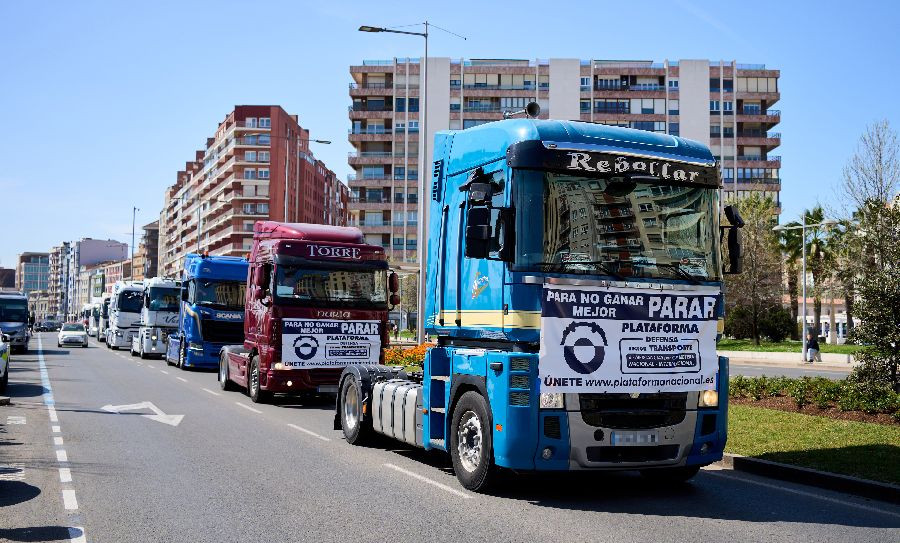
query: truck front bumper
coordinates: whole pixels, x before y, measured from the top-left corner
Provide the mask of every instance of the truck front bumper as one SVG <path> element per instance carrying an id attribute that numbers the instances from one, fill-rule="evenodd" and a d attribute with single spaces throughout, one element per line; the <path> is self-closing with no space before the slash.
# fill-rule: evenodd
<path id="1" fill-rule="evenodd" d="M 534 462 L 535 470 L 628 470 L 661 467 L 674 467 L 709 464 L 722 459 L 726 433 L 723 410 L 719 409 L 686 410 L 683 420 L 674 424 L 652 428 L 611 428 L 607 426 L 588 424 L 580 411 L 541 411 L 539 415 L 539 437 Z"/>
<path id="2" fill-rule="evenodd" d="M 120 329 L 116 331 L 110 330 L 108 334 L 108 344 L 110 347 L 123 348 L 130 348 L 132 344 L 133 338 L 137 331 L 138 330 Z"/>
<path id="3" fill-rule="evenodd" d="M 338 382 L 344 368 L 325 368 L 312 370 L 276 370 L 270 369 L 262 374 L 261 389 L 275 393 L 293 394 L 304 392 L 332 393 L 336 394 Z"/>
<path id="4" fill-rule="evenodd" d="M 186 351 L 185 362 L 185 367 L 206 368 L 218 368 L 221 349 L 227 345 L 226 343 L 218 343 L 204 342 L 199 344 L 202 348 L 192 347 L 190 342 Z M 194 347 L 198 344 L 193 343 Z"/>

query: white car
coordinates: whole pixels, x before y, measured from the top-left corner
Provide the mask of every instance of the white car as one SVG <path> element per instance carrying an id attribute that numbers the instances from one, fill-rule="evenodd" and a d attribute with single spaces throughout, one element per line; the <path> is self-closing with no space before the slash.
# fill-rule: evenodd
<path id="1" fill-rule="evenodd" d="M 4 334 L 0 334 L 0 394 L 6 390 L 8 382 L 9 364 L 9 354 L 11 349 L 8 341 L 8 337 Z"/>
<path id="2" fill-rule="evenodd" d="M 64 345 L 79 345 L 82 347 L 88 347 L 88 339 L 84 324 L 78 323 L 65 323 L 62 327 L 58 335 L 58 347 L 62 347 Z"/>

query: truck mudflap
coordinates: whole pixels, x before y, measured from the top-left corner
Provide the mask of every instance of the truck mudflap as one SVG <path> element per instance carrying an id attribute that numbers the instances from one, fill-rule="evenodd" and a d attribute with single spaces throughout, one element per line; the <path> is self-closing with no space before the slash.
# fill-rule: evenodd
<path id="1" fill-rule="evenodd" d="M 400 377 L 405 377 L 405 374 L 397 369 L 382 365 L 366 364 L 347 365 L 342 372 L 337 384 L 338 392 L 336 399 L 334 426 L 335 431 L 341 429 L 339 414 L 340 412 L 341 391 L 346 379 L 354 379 L 357 384 L 359 406 L 363 406 L 360 416 L 360 422 L 365 422 L 372 412 L 372 406 L 373 388 L 376 382 L 386 381 Z"/>
<path id="2" fill-rule="evenodd" d="M 374 384 L 372 392 L 371 414 L 374 431 L 417 447 L 424 447 L 423 436 L 422 384 L 402 379 L 392 379 L 387 381 L 378 381 Z"/>

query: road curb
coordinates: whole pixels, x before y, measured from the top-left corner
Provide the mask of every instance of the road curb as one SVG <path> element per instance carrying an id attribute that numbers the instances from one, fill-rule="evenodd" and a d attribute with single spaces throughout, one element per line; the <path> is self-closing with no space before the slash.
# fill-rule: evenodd
<path id="1" fill-rule="evenodd" d="M 844 475 L 837 474 L 760 459 L 726 453 L 717 464 L 721 467 L 768 477 L 846 493 L 896 504 L 900 504 L 900 486 Z"/>
<path id="2" fill-rule="evenodd" d="M 10 403 L 10 398 L 5 396 L 0 396 L 0 405 L 9 405 Z"/>

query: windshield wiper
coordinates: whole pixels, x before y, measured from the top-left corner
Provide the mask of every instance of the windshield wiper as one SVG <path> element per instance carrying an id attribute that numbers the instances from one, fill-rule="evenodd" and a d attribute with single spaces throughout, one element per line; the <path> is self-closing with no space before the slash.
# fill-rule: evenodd
<path id="1" fill-rule="evenodd" d="M 700 279 L 684 270 L 680 266 L 679 262 L 674 262 L 670 263 L 657 263 L 653 264 L 654 266 L 669 269 L 673 271 L 679 276 L 695 284 L 699 284 L 701 283 Z"/>
<path id="2" fill-rule="evenodd" d="M 564 271 L 567 265 L 589 265 L 593 266 L 598 270 L 605 274 L 616 278 L 622 281 L 626 281 L 625 277 L 613 271 L 602 261 L 573 261 L 571 262 L 560 262 L 556 263 L 552 262 L 541 262 L 537 265 L 546 266 L 557 266 L 559 271 Z M 554 270 L 546 270 L 550 272 Z"/>

